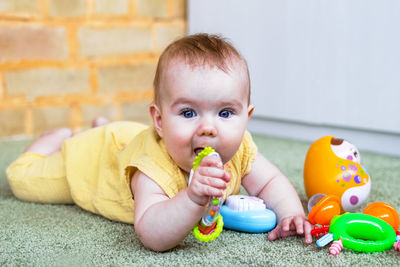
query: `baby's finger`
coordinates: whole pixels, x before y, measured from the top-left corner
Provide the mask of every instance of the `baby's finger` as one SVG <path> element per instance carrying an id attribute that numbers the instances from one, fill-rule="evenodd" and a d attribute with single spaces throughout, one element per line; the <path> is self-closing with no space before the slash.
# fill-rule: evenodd
<path id="1" fill-rule="evenodd" d="M 217 197 L 222 197 L 225 188 L 220 188 L 207 185 L 199 181 L 192 183 L 191 184 L 192 189 L 198 196 Z M 219 179 L 214 179 L 217 180 Z"/>
<path id="2" fill-rule="evenodd" d="M 223 180 L 218 178 L 206 176 L 201 176 L 199 179 L 200 183 L 204 184 L 203 185 L 219 189 L 223 189 L 223 190 L 227 188 L 227 183 Z"/>
<path id="3" fill-rule="evenodd" d="M 269 241 L 273 241 L 279 238 L 280 238 L 281 225 L 278 225 L 276 228 L 271 231 L 268 235 L 268 239 Z"/>
<path id="4" fill-rule="evenodd" d="M 294 221 L 295 226 L 296 228 L 297 234 L 302 234 L 304 233 L 303 224 L 304 219 L 302 217 L 298 216 L 296 216 L 293 221 Z"/>
<path id="5" fill-rule="evenodd" d="M 290 236 L 292 236 L 296 234 L 296 231 L 283 231 L 282 229 L 282 225 L 278 225 L 277 227 L 268 234 L 268 239 L 269 241 L 273 241 L 280 238 L 284 238 Z"/>
<path id="6" fill-rule="evenodd" d="M 224 191 L 220 189 L 212 187 L 207 187 L 207 195 L 208 195 L 215 198 L 223 197 L 224 195 Z"/>
<path id="7" fill-rule="evenodd" d="M 224 173 L 223 180 L 227 183 L 230 181 L 231 177 L 228 171 L 224 171 Z"/>
<path id="8" fill-rule="evenodd" d="M 220 158 L 212 156 L 207 156 L 202 159 L 200 166 L 206 166 L 213 167 L 211 166 L 218 168 L 222 168 L 223 166 L 223 165 Z"/>
<path id="9" fill-rule="evenodd" d="M 198 173 L 202 176 L 206 177 L 223 179 L 225 175 L 225 171 L 223 169 L 219 168 L 212 167 L 208 167 L 200 166 L 202 167 L 198 167 Z"/>
<path id="10" fill-rule="evenodd" d="M 286 217 L 288 218 L 284 218 L 282 221 L 281 226 L 282 224 L 282 229 L 284 232 L 288 232 L 290 230 L 290 226 L 292 219 L 292 217 Z"/>
<path id="11" fill-rule="evenodd" d="M 312 228 L 311 224 L 307 221 L 305 221 L 304 224 L 304 229 L 305 241 L 307 244 L 311 244 L 312 242 L 312 237 L 311 232 Z"/>

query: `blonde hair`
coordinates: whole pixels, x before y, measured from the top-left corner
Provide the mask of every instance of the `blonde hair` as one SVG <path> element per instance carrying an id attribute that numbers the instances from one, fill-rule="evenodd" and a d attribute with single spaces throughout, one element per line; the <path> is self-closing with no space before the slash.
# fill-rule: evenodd
<path id="1" fill-rule="evenodd" d="M 250 102 L 250 80 L 247 62 L 233 46 L 227 40 L 220 36 L 207 34 L 203 33 L 199 33 L 181 38 L 172 43 L 164 50 L 159 59 L 153 84 L 154 88 L 154 102 L 159 105 L 160 101 L 160 86 L 162 74 L 171 62 L 175 60 L 182 60 L 191 67 L 200 66 L 205 66 L 216 67 L 227 73 L 232 69 L 230 68 L 235 60 L 241 62 L 245 69 L 248 82 L 249 93 L 248 96 L 248 102 Z"/>

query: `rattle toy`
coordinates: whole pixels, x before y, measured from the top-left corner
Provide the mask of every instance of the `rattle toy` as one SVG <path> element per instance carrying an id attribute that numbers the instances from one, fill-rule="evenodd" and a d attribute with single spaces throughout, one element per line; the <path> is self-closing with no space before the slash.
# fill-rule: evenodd
<path id="1" fill-rule="evenodd" d="M 274 212 L 266 208 L 263 200 L 259 198 L 253 196 L 237 195 L 233 195 L 228 197 L 224 205 L 222 206 L 221 213 L 224 219 L 224 228 L 245 232 L 254 233 L 258 233 L 267 232 L 275 228 L 276 224 L 276 216 Z"/>
<path id="2" fill-rule="evenodd" d="M 398 212 L 390 205 L 382 202 L 376 202 L 369 205 L 365 208 L 362 214 L 352 213 L 347 213 L 340 215 L 340 210 L 337 196 L 327 195 L 329 196 L 320 195 L 309 200 L 309 210 L 311 208 L 308 218 L 311 223 L 322 225 L 321 228 L 314 227 L 310 234 L 320 237 L 322 233 L 324 236 L 317 241 L 317 246 L 322 247 L 333 241 L 334 241 L 329 250 L 332 255 L 338 255 L 344 246 L 345 247 L 360 252 L 375 252 L 387 250 L 393 246 L 396 250 L 400 250 L 400 237 L 398 232 L 395 232 L 400 225 Z M 330 222 L 330 227 L 324 226 Z"/>
<path id="3" fill-rule="evenodd" d="M 333 217 L 340 214 L 340 201 L 338 197 L 333 195 L 316 194 L 309 199 L 308 206 L 308 212 L 309 210 L 308 218 L 309 222 L 314 225 L 313 229 L 311 230 L 311 234 L 317 237 L 320 237 L 328 233 L 329 229 L 329 224 Z M 321 224 L 321 227 L 316 226 Z"/>
<path id="4" fill-rule="evenodd" d="M 317 194 L 310 198 L 308 205 L 308 211 L 309 209 L 308 219 L 311 224 L 328 225 L 333 217 L 340 214 L 340 201 L 338 197 L 334 195 Z"/>
<path id="5" fill-rule="evenodd" d="M 213 240 L 219 236 L 222 231 L 223 227 L 223 220 L 220 214 L 220 210 L 223 203 L 223 198 L 210 198 L 207 208 L 207 212 L 203 215 L 199 223 L 193 230 L 194 236 L 199 240 L 204 242 L 208 242 Z M 207 156 L 214 156 L 220 158 L 218 153 L 210 147 L 206 147 L 197 155 L 195 160 L 193 164 L 193 167 L 190 173 L 189 182 L 190 183 L 192 177 L 195 169 L 199 166 L 203 158 Z"/>
<path id="6" fill-rule="evenodd" d="M 252 233 L 259 233 L 269 231 L 276 227 L 276 216 L 274 212 L 266 208 L 263 200 L 254 196 L 232 195 L 227 198 L 226 205 L 221 205 L 225 202 L 223 198 L 210 198 L 209 202 L 207 206 L 207 210 L 202 217 L 199 223 L 193 230 L 194 236 L 199 240 L 205 242 L 211 241 L 218 237 L 222 231 L 223 227 L 234 230 Z M 189 178 L 189 185 L 194 172 L 194 171 L 200 164 L 202 160 L 205 156 L 214 156 L 220 158 L 218 153 L 214 149 L 207 147 L 196 156 Z"/>
<path id="7" fill-rule="evenodd" d="M 351 211 L 359 207 L 367 198 L 369 194 L 371 186 L 371 180 L 369 175 L 365 168 L 360 163 L 361 161 L 359 152 L 355 146 L 345 140 L 332 137 L 333 136 L 325 136 L 314 142 L 310 147 L 307 153 L 304 166 L 304 183 L 306 192 L 309 199 L 316 194 L 333 195 L 337 196 L 340 201 L 340 206 L 343 211 Z"/>

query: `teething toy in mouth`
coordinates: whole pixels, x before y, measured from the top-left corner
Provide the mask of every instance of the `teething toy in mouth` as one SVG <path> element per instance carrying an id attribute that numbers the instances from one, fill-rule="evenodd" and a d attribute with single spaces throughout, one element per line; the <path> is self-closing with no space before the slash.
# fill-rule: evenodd
<path id="1" fill-rule="evenodd" d="M 220 210 L 224 200 L 223 198 L 211 198 L 207 206 L 207 211 L 202 217 L 198 225 L 193 229 L 193 233 L 195 237 L 199 240 L 204 242 L 208 242 L 213 240 L 219 236 L 222 231 L 223 227 L 223 222 L 222 217 L 220 214 Z M 193 163 L 193 167 L 190 173 L 189 182 L 190 185 L 192 174 L 193 176 L 194 171 L 201 163 L 204 157 L 209 156 L 214 156 L 220 158 L 218 153 L 210 147 L 206 147 L 198 153 L 194 162 Z M 195 149 L 195 154 L 199 150 Z"/>
<path id="2" fill-rule="evenodd" d="M 211 241 L 218 237 L 221 232 L 223 227 L 230 229 L 244 232 L 257 233 L 266 232 L 272 230 L 276 225 L 276 216 L 274 212 L 266 208 L 263 200 L 256 197 L 240 195 L 234 195 L 227 198 L 226 205 L 223 205 L 225 199 L 221 198 L 210 198 L 206 211 L 198 224 L 193 230 L 195 237 L 199 240 L 205 242 Z M 193 168 L 190 175 L 189 184 L 194 171 L 201 163 L 202 159 L 206 156 L 214 156 L 219 158 L 219 154 L 210 147 L 206 147 L 198 154 L 193 164 Z"/>

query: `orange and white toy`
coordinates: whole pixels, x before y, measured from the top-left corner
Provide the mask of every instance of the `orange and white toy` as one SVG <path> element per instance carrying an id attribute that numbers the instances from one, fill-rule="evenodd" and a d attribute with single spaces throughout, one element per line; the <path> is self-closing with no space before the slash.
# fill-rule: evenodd
<path id="1" fill-rule="evenodd" d="M 306 193 L 309 199 L 316 194 L 333 195 L 337 196 L 340 200 L 341 208 L 345 211 L 352 211 L 360 206 L 367 198 L 370 192 L 371 184 L 371 180 L 369 175 L 365 168 L 360 163 L 361 161 L 359 152 L 355 146 L 347 141 L 342 139 L 335 138 L 331 136 L 325 136 L 314 142 L 310 147 L 306 156 L 304 168 L 304 182 Z"/>

